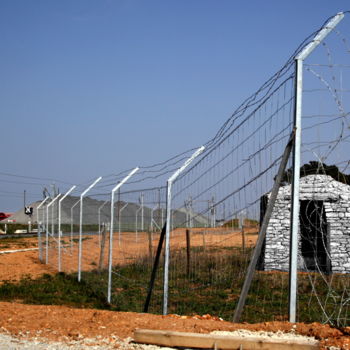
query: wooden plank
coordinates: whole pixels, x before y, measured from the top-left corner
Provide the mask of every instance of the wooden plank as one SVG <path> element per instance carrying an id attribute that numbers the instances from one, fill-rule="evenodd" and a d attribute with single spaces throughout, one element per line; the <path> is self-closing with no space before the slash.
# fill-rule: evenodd
<path id="1" fill-rule="evenodd" d="M 320 348 L 318 344 L 310 344 L 303 340 L 277 339 L 272 339 L 264 340 L 258 337 L 238 337 L 218 335 L 206 334 L 191 333 L 155 330 L 141 329 L 136 329 L 134 332 L 134 341 L 138 343 L 149 344 L 171 347 L 199 348 L 206 349 L 224 349 L 265 350 L 315 350 Z"/>
<path id="2" fill-rule="evenodd" d="M 191 236 L 190 231 L 189 229 L 186 229 L 186 243 L 187 261 L 187 267 L 186 271 L 187 273 L 187 277 L 189 277 L 190 273 L 190 254 L 191 250 L 190 237 Z"/>
<path id="3" fill-rule="evenodd" d="M 242 237 L 242 249 L 244 255 L 245 252 L 245 236 L 244 225 L 242 225 L 241 233 Z"/>
<path id="4" fill-rule="evenodd" d="M 102 236 L 101 240 L 100 253 L 100 257 L 99 261 L 98 270 L 100 273 L 102 272 L 104 260 L 105 252 L 106 233 L 106 226 L 103 224 L 101 235 Z"/>

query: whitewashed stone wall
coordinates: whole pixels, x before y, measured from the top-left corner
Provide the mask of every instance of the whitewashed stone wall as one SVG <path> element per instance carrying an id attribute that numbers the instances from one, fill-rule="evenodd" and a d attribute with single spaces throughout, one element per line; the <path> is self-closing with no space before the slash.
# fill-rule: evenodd
<path id="1" fill-rule="evenodd" d="M 330 235 L 329 239 L 330 245 L 330 252 L 332 272 L 339 273 L 350 273 L 350 186 L 341 183 L 326 175 L 309 175 L 300 179 L 300 200 L 313 200 L 324 201 L 324 206 L 328 225 L 330 225 Z M 290 220 L 291 186 L 289 185 L 280 188 L 276 202 L 266 234 L 264 261 L 264 270 L 288 270 L 289 258 Z M 299 268 L 303 270 L 304 264 L 299 250 Z"/>

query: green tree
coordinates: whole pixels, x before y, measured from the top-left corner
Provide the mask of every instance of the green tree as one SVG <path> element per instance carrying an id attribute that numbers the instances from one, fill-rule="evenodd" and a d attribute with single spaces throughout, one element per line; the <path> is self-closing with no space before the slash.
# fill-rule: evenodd
<path id="1" fill-rule="evenodd" d="M 315 161 L 311 161 L 301 166 L 300 171 L 300 176 L 302 177 L 315 174 L 324 175 L 328 175 L 337 181 L 346 184 L 350 185 L 350 175 L 342 173 L 336 165 L 328 165 L 324 163 Z M 284 172 L 282 179 L 282 183 L 286 184 L 290 184 L 292 179 L 292 168 L 290 168 Z"/>

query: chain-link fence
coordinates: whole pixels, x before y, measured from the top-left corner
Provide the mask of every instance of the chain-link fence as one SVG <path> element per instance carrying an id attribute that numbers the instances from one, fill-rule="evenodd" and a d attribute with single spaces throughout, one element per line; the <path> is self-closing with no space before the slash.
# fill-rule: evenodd
<path id="1" fill-rule="evenodd" d="M 348 325 L 350 254 L 350 239 L 349 110 L 349 66 L 348 18 L 336 26 L 342 15 L 338 15 L 304 41 L 282 68 L 241 104 L 211 140 L 198 150 L 192 149 L 161 163 L 140 167 L 131 174 L 130 170 L 107 176 L 91 187 L 93 181 L 77 188 L 60 202 L 59 198 L 45 201 L 38 213 L 44 229 L 39 241 L 41 259 L 65 272 L 75 272 L 95 290 L 103 294 L 114 307 L 121 310 L 201 314 L 211 313 L 231 320 L 238 301 L 244 308 L 234 315 L 239 319 L 248 321 L 285 320 L 292 317 L 293 283 L 297 286 L 297 319 L 301 321 L 322 321 L 340 325 Z M 293 265 L 291 242 L 296 245 L 297 266 Z M 306 58 L 300 58 L 306 52 L 311 54 Z"/>

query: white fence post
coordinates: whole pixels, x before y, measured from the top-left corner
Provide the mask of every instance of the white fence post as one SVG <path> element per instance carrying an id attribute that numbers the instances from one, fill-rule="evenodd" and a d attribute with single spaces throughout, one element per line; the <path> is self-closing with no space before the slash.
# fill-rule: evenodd
<path id="1" fill-rule="evenodd" d="M 192 156 L 188 159 L 185 162 L 167 181 L 166 216 L 166 224 L 165 247 L 164 274 L 163 299 L 163 315 L 167 315 L 168 301 L 169 277 L 169 272 L 170 250 L 170 238 L 171 216 L 171 212 L 172 184 L 181 173 L 189 166 L 192 161 L 204 151 L 205 147 L 203 146 L 194 152 Z"/>
<path id="2" fill-rule="evenodd" d="M 98 209 L 98 227 L 99 243 L 99 247 L 101 244 L 101 211 L 104 206 L 108 203 L 108 201 L 104 201 L 104 202 Z"/>
<path id="3" fill-rule="evenodd" d="M 49 241 L 49 208 L 60 196 L 60 194 L 58 194 L 51 202 L 47 204 L 46 209 L 46 260 L 46 264 L 48 264 L 48 260 L 49 256 L 48 257 Z M 52 219 L 53 221 L 53 218 Z"/>
<path id="4" fill-rule="evenodd" d="M 121 181 L 112 189 L 111 194 L 111 213 L 110 228 L 109 247 L 109 251 L 108 272 L 108 283 L 107 300 L 109 304 L 111 301 L 111 295 L 112 275 L 112 271 L 113 247 L 114 215 L 114 195 L 117 190 L 120 189 L 123 184 L 140 169 L 136 167 Z"/>
<path id="5" fill-rule="evenodd" d="M 141 206 L 136 210 L 135 215 L 135 224 L 136 228 L 135 233 L 135 241 L 137 244 L 138 240 L 138 218 L 139 212 L 140 212 L 142 207 Z"/>
<path id="6" fill-rule="evenodd" d="M 61 239 L 62 235 L 61 228 L 61 204 L 64 199 L 77 187 L 74 185 L 65 193 L 63 197 L 59 199 L 58 206 L 58 271 L 61 272 Z"/>
<path id="7" fill-rule="evenodd" d="M 144 195 L 142 192 L 140 197 L 141 213 L 141 230 L 143 233 L 144 229 Z"/>
<path id="8" fill-rule="evenodd" d="M 123 207 L 119 209 L 118 218 L 118 243 L 120 247 L 121 241 L 121 215 L 123 210 L 127 207 L 129 203 L 125 203 Z"/>
<path id="9" fill-rule="evenodd" d="M 73 223 L 74 225 L 73 211 L 74 207 L 80 203 L 80 197 L 79 199 L 76 203 L 75 202 L 71 208 L 71 229 L 70 238 L 71 254 L 73 250 Z"/>
<path id="10" fill-rule="evenodd" d="M 314 38 L 295 58 L 295 88 L 294 113 L 295 141 L 293 151 L 293 171 L 292 190 L 291 213 L 290 249 L 290 263 L 289 286 L 289 322 L 296 323 L 296 310 L 297 288 L 297 269 L 298 247 L 299 212 L 299 190 L 300 170 L 301 148 L 301 126 L 302 104 L 303 74 L 303 62 L 311 53 L 338 24 L 343 19 L 344 15 L 343 13 L 338 13 L 318 32 Z"/>
<path id="11" fill-rule="evenodd" d="M 150 230 L 153 235 L 154 227 L 155 224 L 158 228 L 158 229 L 161 227 L 159 227 L 154 219 L 154 211 L 158 208 L 158 204 L 152 208 L 151 211 L 150 227 Z"/>
<path id="12" fill-rule="evenodd" d="M 83 197 L 99 182 L 102 178 L 103 177 L 99 177 L 84 191 L 81 193 L 80 198 L 80 213 L 79 232 L 79 238 L 78 265 L 78 280 L 80 283 L 81 279 L 81 270 L 82 250 L 82 232 L 83 212 Z"/>
<path id="13" fill-rule="evenodd" d="M 37 207 L 37 217 L 38 235 L 38 244 L 39 256 L 39 260 L 42 261 L 42 241 L 41 234 L 42 226 L 42 222 L 40 221 L 39 210 L 43 205 L 50 197 L 46 197 Z M 44 219 L 44 211 L 43 213 L 43 221 Z"/>
<path id="14" fill-rule="evenodd" d="M 215 198 L 213 195 L 212 199 L 211 204 L 210 214 L 211 212 L 211 227 L 215 228 L 216 226 L 216 211 Z"/>

